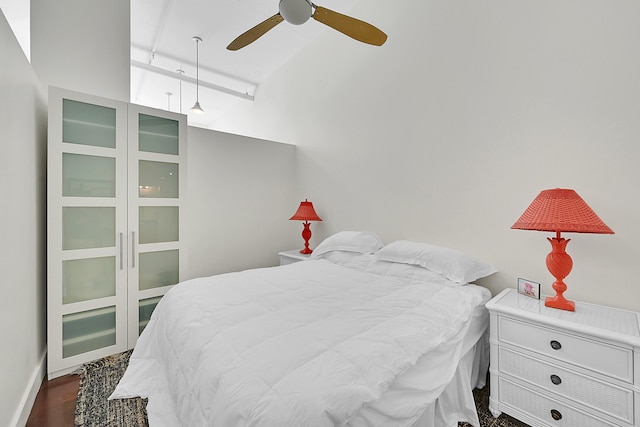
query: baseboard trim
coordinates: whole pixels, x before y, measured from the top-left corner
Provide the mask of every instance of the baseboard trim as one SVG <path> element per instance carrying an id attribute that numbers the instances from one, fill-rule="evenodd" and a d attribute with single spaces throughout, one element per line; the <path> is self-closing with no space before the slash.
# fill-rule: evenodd
<path id="1" fill-rule="evenodd" d="M 11 427 L 21 427 L 25 426 L 34 404 L 39 390 L 46 374 L 46 359 L 47 351 L 45 349 L 39 359 L 38 363 L 33 372 L 29 381 L 28 387 L 25 390 L 21 398 L 20 403 L 14 416 L 12 422 L 8 425 Z"/>

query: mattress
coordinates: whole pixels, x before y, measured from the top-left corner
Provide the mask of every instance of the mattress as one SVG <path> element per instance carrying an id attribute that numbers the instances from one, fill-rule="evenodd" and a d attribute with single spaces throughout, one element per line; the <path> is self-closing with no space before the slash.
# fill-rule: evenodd
<path id="1" fill-rule="evenodd" d="M 133 352 L 128 369 L 110 398 L 149 397 L 147 409 L 151 426 L 260 425 L 376 425 L 413 426 L 425 419 L 425 413 L 439 413 L 438 400 L 456 381 L 468 382 L 469 375 L 459 375 L 461 361 L 475 360 L 476 343 L 488 325 L 484 304 L 491 296 L 486 289 L 473 285 L 460 286 L 424 269 L 408 270 L 390 263 L 367 263 L 360 258 L 344 265 L 323 259 L 192 280 L 175 286 L 159 303 Z M 468 406 L 468 397 L 460 401 Z"/>

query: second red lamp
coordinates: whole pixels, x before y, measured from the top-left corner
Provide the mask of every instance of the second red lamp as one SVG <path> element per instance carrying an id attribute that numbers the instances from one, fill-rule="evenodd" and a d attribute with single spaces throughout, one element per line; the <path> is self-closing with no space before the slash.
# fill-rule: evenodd
<path id="1" fill-rule="evenodd" d="M 305 247 L 299 253 L 306 254 L 311 254 L 313 251 L 309 247 L 309 241 L 312 235 L 310 228 L 310 221 L 323 221 L 317 214 L 314 209 L 312 202 L 311 202 L 306 199 L 302 201 L 296 212 L 289 220 L 295 220 L 304 221 L 303 226 L 302 237 L 305 242 Z"/>

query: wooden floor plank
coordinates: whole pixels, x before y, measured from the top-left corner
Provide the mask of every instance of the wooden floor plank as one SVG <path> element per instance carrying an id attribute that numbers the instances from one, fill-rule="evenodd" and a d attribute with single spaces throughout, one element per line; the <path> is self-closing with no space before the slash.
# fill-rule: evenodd
<path id="1" fill-rule="evenodd" d="M 38 393 L 33 407 L 25 427 L 74 427 L 74 415 L 79 385 L 79 377 L 76 375 L 66 375 L 49 381 L 45 378 Z"/>

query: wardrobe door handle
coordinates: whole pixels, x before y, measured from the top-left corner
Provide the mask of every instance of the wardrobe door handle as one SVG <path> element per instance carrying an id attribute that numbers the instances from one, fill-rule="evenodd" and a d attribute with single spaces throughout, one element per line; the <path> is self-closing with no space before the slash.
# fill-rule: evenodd
<path id="1" fill-rule="evenodd" d="M 135 268 L 135 261 L 136 257 L 135 250 L 135 231 L 132 231 L 132 252 L 131 250 L 132 260 L 131 267 L 134 268 Z"/>
<path id="2" fill-rule="evenodd" d="M 562 415 L 558 410 L 554 409 L 553 408 L 550 412 L 553 419 L 556 420 L 560 420 L 562 419 Z"/>
<path id="3" fill-rule="evenodd" d="M 123 234 L 121 231 L 119 234 L 119 257 L 120 271 L 121 269 L 122 271 L 124 262 L 123 261 Z"/>
<path id="4" fill-rule="evenodd" d="M 550 376 L 551 381 L 554 385 L 558 385 L 561 384 L 562 381 L 560 377 L 555 374 Z"/>
<path id="5" fill-rule="evenodd" d="M 557 350 L 561 349 L 562 346 L 561 343 L 555 340 L 551 340 L 553 341 L 550 341 L 550 346 L 553 348 L 551 349 Z"/>

